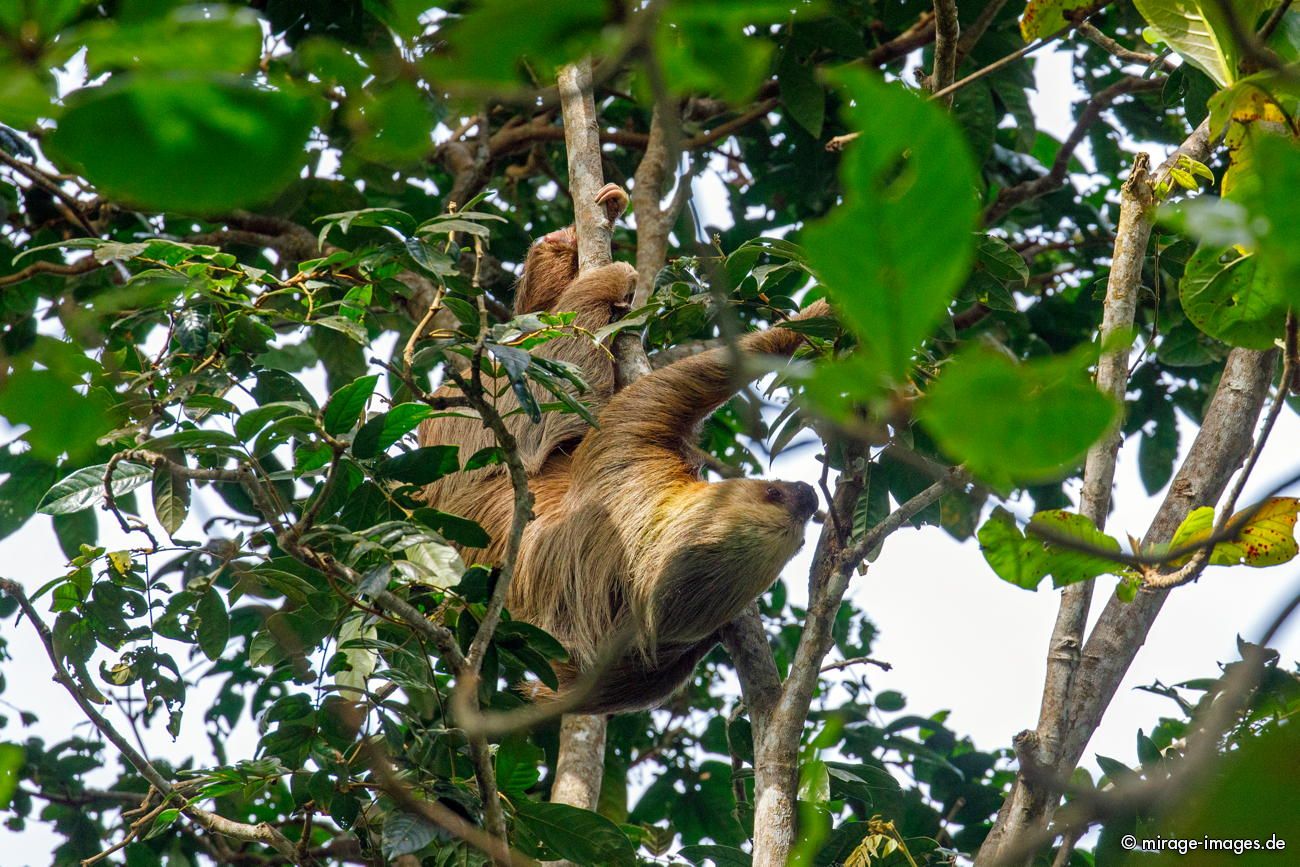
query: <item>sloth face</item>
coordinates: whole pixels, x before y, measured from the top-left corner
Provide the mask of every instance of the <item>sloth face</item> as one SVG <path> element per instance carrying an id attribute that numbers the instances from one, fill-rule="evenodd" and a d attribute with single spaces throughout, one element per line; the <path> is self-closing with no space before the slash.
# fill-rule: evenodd
<path id="1" fill-rule="evenodd" d="M 769 503 L 784 506 L 794 519 L 801 524 L 806 523 L 817 510 L 818 502 L 816 493 L 812 486 L 803 482 L 788 482 L 775 481 L 765 483 L 764 500 Z"/>

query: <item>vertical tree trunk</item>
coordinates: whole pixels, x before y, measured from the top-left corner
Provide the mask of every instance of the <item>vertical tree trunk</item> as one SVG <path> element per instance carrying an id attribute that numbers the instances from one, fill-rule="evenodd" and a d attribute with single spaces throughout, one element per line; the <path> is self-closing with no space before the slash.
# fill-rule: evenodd
<path id="1" fill-rule="evenodd" d="M 975 862 L 978 867 L 1001 865 L 1018 836 L 1044 828 L 1062 792 L 1060 780 L 1067 779 L 1082 757 L 1090 739 L 1163 604 L 1168 590 L 1142 591 L 1132 603 L 1124 603 L 1112 595 L 1083 648 L 1068 700 L 1058 709 L 1059 745 L 1055 763 L 1030 779 L 1023 768 Z M 1144 546 L 1170 541 L 1175 529 L 1193 508 L 1217 502 L 1251 447 L 1255 426 L 1265 402 L 1276 364 L 1277 352 L 1236 349 L 1231 352 L 1218 386 L 1188 456 L 1171 483 L 1168 493 L 1142 542 Z M 1029 748 L 1036 747 L 1037 733 L 1031 731 L 1020 736 L 1031 735 Z M 1035 755 L 1027 749 L 1017 753 Z"/>
<path id="2" fill-rule="evenodd" d="M 556 779 L 551 794 L 551 801 L 562 803 L 593 811 L 599 800 L 601 782 L 603 777 L 606 734 L 606 719 L 602 716 L 570 714 L 563 716 L 560 733 L 560 744 Z"/>
<path id="3" fill-rule="evenodd" d="M 584 60 L 561 69 L 558 75 L 571 192 L 578 243 L 580 273 L 611 262 L 611 228 L 602 210 L 594 200 L 604 183 L 598 125 L 592 90 L 590 60 Z M 567 715 L 562 719 L 556 779 L 550 800 L 590 810 L 597 806 L 603 774 L 606 733 L 606 717 L 591 715 Z"/>

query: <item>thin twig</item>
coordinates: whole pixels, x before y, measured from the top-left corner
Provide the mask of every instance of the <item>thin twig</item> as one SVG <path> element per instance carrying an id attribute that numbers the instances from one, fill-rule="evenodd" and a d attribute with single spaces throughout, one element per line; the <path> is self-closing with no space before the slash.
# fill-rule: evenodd
<path id="1" fill-rule="evenodd" d="M 884 671 L 891 671 L 893 667 L 891 663 L 864 656 L 859 656 L 825 664 L 820 669 L 821 673 L 825 673 L 843 669 L 861 664 L 873 665 Z"/>
<path id="2" fill-rule="evenodd" d="M 1117 58 L 1128 63 L 1149 67 L 1159 63 L 1168 73 L 1178 67 L 1170 60 L 1153 54 L 1136 51 L 1127 48 L 1102 32 L 1089 22 L 1081 22 L 1077 27 L 1079 34 L 1100 47 Z"/>
<path id="3" fill-rule="evenodd" d="M 1009 54 L 931 95 L 932 99 L 942 99 L 976 81 L 1036 52 L 1042 48 L 1064 36 L 1077 26 L 1077 22 L 1086 19 L 1108 5 L 1113 0 L 1103 0 L 1090 6 L 1070 13 L 1078 16 L 1075 20 L 1051 34 L 1041 38 L 1023 48 Z"/>
<path id="4" fill-rule="evenodd" d="M 1119 97 L 1132 93 L 1157 90 L 1164 86 L 1164 78 L 1150 79 L 1133 76 L 1126 76 L 1096 94 L 1089 100 L 1068 137 L 1061 145 L 1047 174 L 1003 189 L 986 212 L 984 219 L 985 225 L 995 224 L 1016 206 L 1055 191 L 1064 185 L 1074 153 L 1085 138 L 1090 128 Z"/>

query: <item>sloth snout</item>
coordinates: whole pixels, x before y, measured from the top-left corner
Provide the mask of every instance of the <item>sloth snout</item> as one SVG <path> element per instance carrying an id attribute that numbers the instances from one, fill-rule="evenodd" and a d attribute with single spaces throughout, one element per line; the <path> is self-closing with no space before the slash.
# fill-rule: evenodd
<path id="1" fill-rule="evenodd" d="M 808 520 L 818 508 L 818 499 L 814 488 L 809 484 L 802 482 L 794 482 L 791 487 L 792 510 L 803 520 Z"/>
<path id="2" fill-rule="evenodd" d="M 771 502 L 778 502 L 784 505 L 790 513 L 801 521 L 806 521 L 816 512 L 818 501 L 816 493 L 812 486 L 803 482 L 775 482 L 768 485 L 767 492 L 767 499 Z"/>

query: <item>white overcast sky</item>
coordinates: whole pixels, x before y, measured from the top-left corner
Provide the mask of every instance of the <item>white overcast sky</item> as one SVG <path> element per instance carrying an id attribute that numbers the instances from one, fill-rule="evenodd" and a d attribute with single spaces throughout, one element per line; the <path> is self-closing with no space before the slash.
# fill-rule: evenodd
<path id="1" fill-rule="evenodd" d="M 909 712 L 923 714 L 950 709 L 949 726 L 985 750 L 1009 746 L 1013 734 L 1036 723 L 1048 641 L 1059 597 L 1054 591 L 1027 592 L 996 579 L 973 542 L 958 544 L 940 529 L 901 530 L 888 540 L 878 561 L 849 589 L 854 602 L 869 614 L 880 632 L 873 655 L 894 665 L 892 671 L 861 671 L 876 691 L 892 689 L 907 695 Z M 1300 587 L 1300 564 L 1262 570 L 1210 568 L 1200 582 L 1174 591 L 1112 704 L 1084 760 L 1095 771 L 1095 753 L 1135 764 L 1135 733 L 1177 710 L 1168 700 L 1133 689 L 1159 679 L 1168 684 L 1217 674 L 1217 662 L 1234 660 L 1236 635 L 1256 639 L 1277 611 Z M 36 735 L 50 744 L 75 732 L 91 735 L 68 696 L 50 681 L 49 664 L 29 625 L 3 624 L 14 659 L 3 667 L 10 687 L 0 697 L 10 722 L 0 739 L 21 742 Z M 33 590 L 65 568 L 48 517 L 38 517 L 21 531 L 0 542 L 0 571 Z M 1070 104 L 1083 96 L 1072 84 L 1067 53 L 1040 53 L 1033 106 L 1041 127 L 1062 140 L 1073 125 Z M 1146 497 L 1136 470 L 1136 442 L 1130 440 L 1120 452 L 1115 510 L 1106 526 L 1111 535 L 1143 534 L 1160 501 Z M 1300 454 L 1300 417 L 1286 408 L 1242 502 L 1248 504 L 1295 470 Z M 201 719 L 211 687 L 193 690 L 179 740 L 173 744 L 160 726 L 145 732 L 150 754 L 178 759 L 195 755 L 200 766 L 211 761 Z M 7 834 L 4 864 L 46 865 L 59 838 L 47 824 L 34 820 L 22 834 Z M 816 482 L 819 467 L 806 449 L 777 458 L 770 476 Z M 705 222 L 721 223 L 724 212 L 720 180 L 705 173 L 695 189 Z M 810 544 L 786 568 L 792 603 L 804 602 Z M 228 745 L 231 758 L 250 757 L 257 741 L 253 726 L 245 720 Z M 1273 642 L 1288 665 L 1300 657 L 1300 629 L 1294 623 Z M 140 536 L 126 541 L 118 529 L 101 518 L 101 542 L 111 548 L 140 544 Z M 18 725 L 15 707 L 38 712 L 41 722 L 30 730 Z M 1101 579 L 1093 612 L 1094 620 L 1114 582 Z M 1184 423 L 1181 444 L 1185 454 L 1195 430 Z M 105 786 L 114 775 L 96 771 L 90 782 Z M 196 537 L 198 519 L 192 516 L 185 535 Z M 108 765 L 115 768 L 118 757 L 108 750 Z M 11 437 L 1 420 L 0 436 Z"/>

